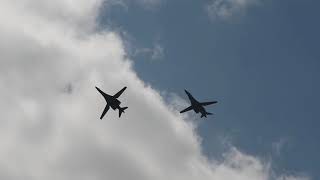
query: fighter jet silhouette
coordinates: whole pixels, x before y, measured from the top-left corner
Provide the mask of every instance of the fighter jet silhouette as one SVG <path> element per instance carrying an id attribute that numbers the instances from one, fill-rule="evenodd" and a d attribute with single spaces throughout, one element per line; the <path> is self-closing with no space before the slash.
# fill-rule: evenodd
<path id="1" fill-rule="evenodd" d="M 124 92 L 127 87 L 125 87 L 119 91 L 119 92 L 112 96 L 105 93 L 97 87 L 95 87 L 102 95 L 105 99 L 107 104 L 106 105 L 104 110 L 100 118 L 102 121 L 102 119 L 109 109 L 110 107 L 114 110 L 118 109 L 119 111 L 119 118 L 120 118 L 122 113 L 124 113 L 124 110 L 128 108 L 129 107 L 121 107 L 119 106 L 121 103 L 117 98 Z"/>
<path id="2" fill-rule="evenodd" d="M 196 113 L 201 113 L 201 118 L 203 117 L 207 117 L 207 115 L 211 115 L 212 113 L 207 112 L 203 106 L 207 106 L 208 105 L 217 103 L 217 101 L 207 102 L 199 102 L 195 99 L 193 97 L 187 90 L 185 90 L 186 94 L 187 94 L 189 99 L 191 103 L 191 104 L 192 105 L 187 108 L 181 111 L 180 113 L 184 113 L 185 112 L 193 109 Z"/>

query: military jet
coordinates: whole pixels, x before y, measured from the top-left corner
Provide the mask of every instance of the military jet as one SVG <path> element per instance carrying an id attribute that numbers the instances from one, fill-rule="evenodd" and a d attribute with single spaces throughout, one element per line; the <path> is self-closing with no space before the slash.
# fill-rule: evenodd
<path id="1" fill-rule="evenodd" d="M 104 110 L 100 118 L 102 121 L 102 119 L 109 109 L 110 107 L 114 110 L 118 109 L 119 111 L 119 118 L 120 118 L 122 113 L 124 113 L 124 110 L 128 108 L 129 107 L 121 107 L 119 106 L 121 103 L 117 98 L 124 92 L 127 87 L 125 87 L 119 91 L 119 92 L 112 96 L 105 93 L 97 87 L 95 87 L 101 94 L 105 99 L 107 104 L 106 105 Z"/>
<path id="2" fill-rule="evenodd" d="M 187 94 L 189 99 L 191 103 L 191 106 L 188 107 L 180 112 L 181 113 L 183 113 L 190 110 L 194 110 L 197 113 L 201 112 L 201 118 L 206 117 L 208 116 L 206 115 L 211 115 L 212 113 L 207 112 L 203 106 L 207 106 L 208 105 L 217 103 L 217 101 L 205 102 L 199 102 L 195 99 L 193 97 L 187 90 L 185 90 L 186 94 Z"/>

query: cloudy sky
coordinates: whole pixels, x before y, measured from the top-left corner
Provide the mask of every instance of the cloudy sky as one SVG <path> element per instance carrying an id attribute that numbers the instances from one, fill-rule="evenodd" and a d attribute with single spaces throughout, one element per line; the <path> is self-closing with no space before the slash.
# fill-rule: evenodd
<path id="1" fill-rule="evenodd" d="M 13 180 L 74 180 L 126 179 L 139 180 L 231 180 L 310 180 L 319 178 L 320 158 L 318 103 L 320 99 L 318 78 L 320 74 L 318 60 L 320 56 L 318 48 L 320 25 L 318 21 L 320 3 L 312 0 L 192 0 L 26 0 L 0 0 L 0 161 L 0 179 Z M 187 89 L 200 100 L 218 100 L 219 104 L 206 108 L 215 115 L 203 120 L 191 113 L 181 115 L 178 111 L 189 104 L 183 89 Z M 103 121 L 98 120 L 106 103 L 96 91 L 95 85 L 112 95 L 124 86 L 129 87 L 120 98 L 122 105 L 129 107 L 119 120 L 117 112 L 109 111 Z"/>

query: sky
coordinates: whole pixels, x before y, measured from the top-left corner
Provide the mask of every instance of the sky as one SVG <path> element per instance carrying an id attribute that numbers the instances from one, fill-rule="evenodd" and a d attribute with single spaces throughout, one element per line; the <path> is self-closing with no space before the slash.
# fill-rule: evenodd
<path id="1" fill-rule="evenodd" d="M 316 47 L 319 41 L 318 2 L 310 0 L 303 1 L 293 0 L 185 0 L 68 0 L 49 1 L 45 0 L 0 0 L 0 111 L 1 115 L 0 128 L 0 178 L 9 180 L 68 179 L 111 179 L 156 180 L 164 179 L 181 180 L 209 179 L 230 180 L 310 180 L 319 178 L 319 126 L 317 109 L 319 86 L 317 82 L 319 75 L 319 52 Z M 120 98 L 122 105 L 129 107 L 119 120 L 117 112 L 109 111 L 103 121 L 98 120 L 106 103 L 95 90 L 96 85 L 111 95 L 125 86 L 129 87 Z M 198 100 L 217 100 L 218 104 L 207 107 L 214 115 L 202 120 L 193 113 L 182 114 L 178 112 L 189 104 L 183 89 L 189 90 Z"/>

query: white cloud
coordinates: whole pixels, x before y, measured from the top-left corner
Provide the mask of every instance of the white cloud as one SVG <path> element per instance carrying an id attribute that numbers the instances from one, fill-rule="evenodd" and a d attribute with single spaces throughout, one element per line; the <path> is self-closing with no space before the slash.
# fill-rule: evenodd
<path id="1" fill-rule="evenodd" d="M 127 59 L 122 40 L 115 32 L 97 32 L 95 21 L 102 0 L 1 0 L 0 13 L 0 100 L 0 179 L 14 180 L 18 179 L 31 180 L 67 180 L 74 179 L 87 180 L 114 179 L 151 180 L 169 179 L 176 180 L 193 180 L 197 179 L 208 180 L 216 179 L 225 180 L 259 180 L 272 179 L 268 166 L 253 156 L 243 154 L 235 149 L 231 149 L 222 162 L 207 159 L 202 155 L 199 140 L 192 126 L 187 123 L 175 112 L 169 110 L 159 93 L 143 83 L 131 68 L 131 60 Z M 128 89 L 120 98 L 125 106 L 130 106 L 120 120 L 116 112 L 110 111 L 103 121 L 98 120 L 105 102 L 93 87 L 97 85 L 110 94 L 127 85 Z"/>
<path id="2" fill-rule="evenodd" d="M 152 61 L 159 60 L 163 58 L 164 56 L 164 50 L 163 46 L 162 46 L 158 43 L 154 43 L 152 48 L 136 48 L 133 54 L 131 55 L 134 57 L 144 56 Z"/>
<path id="3" fill-rule="evenodd" d="M 272 148 L 275 154 L 275 155 L 280 156 L 282 151 L 283 151 L 283 150 L 289 143 L 289 139 L 287 138 L 281 138 L 277 141 L 272 143 Z"/>
<path id="4" fill-rule="evenodd" d="M 297 177 L 290 175 L 286 175 L 282 176 L 276 179 L 279 180 L 308 180 L 310 179 L 306 176 L 303 176 Z"/>
<path id="5" fill-rule="evenodd" d="M 247 10 L 253 6 L 256 6 L 261 1 L 257 0 L 211 0 L 211 2 L 210 3 L 206 5 L 206 10 L 210 18 L 214 20 L 218 19 L 227 20 L 235 18 L 235 17 L 243 15 Z"/>

